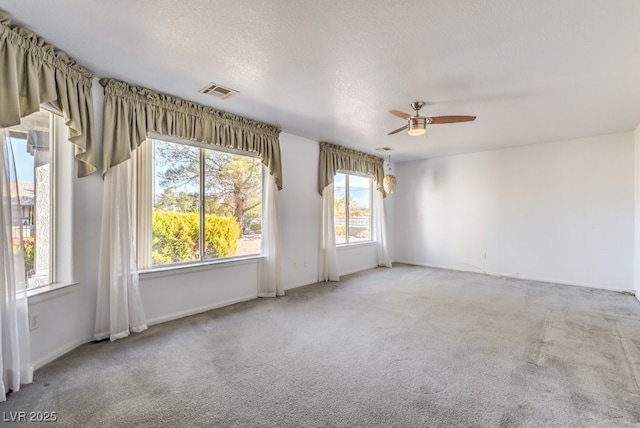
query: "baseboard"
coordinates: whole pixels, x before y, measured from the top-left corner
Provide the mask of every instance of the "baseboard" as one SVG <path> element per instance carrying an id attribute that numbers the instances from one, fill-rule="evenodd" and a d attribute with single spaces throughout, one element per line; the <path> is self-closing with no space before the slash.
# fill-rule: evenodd
<path id="1" fill-rule="evenodd" d="M 73 342 L 62 346 L 48 353 L 42 357 L 35 361 L 32 361 L 35 370 L 36 370 L 51 362 L 73 350 L 87 342 L 79 338 L 79 340 Z"/>
<path id="2" fill-rule="evenodd" d="M 285 290 L 291 290 L 296 288 L 310 285 L 315 284 L 322 282 L 317 279 L 310 281 L 304 281 L 286 286 Z M 353 270 L 345 272 L 338 273 L 339 276 L 344 276 L 364 271 L 370 269 L 376 268 L 378 267 L 377 263 L 372 265 L 366 266 Z"/>
<path id="3" fill-rule="evenodd" d="M 315 279 L 311 281 L 303 281 L 296 283 L 288 285 L 285 287 L 285 291 L 290 290 L 301 287 L 318 283 L 318 281 L 319 280 Z"/>
<path id="4" fill-rule="evenodd" d="M 215 309 L 246 301 L 252 300 L 257 298 L 257 293 L 250 295 L 225 301 L 210 305 L 203 306 L 175 313 L 152 318 L 147 320 L 147 325 L 149 326 L 166 322 L 185 317 L 209 311 Z"/>
<path id="5" fill-rule="evenodd" d="M 369 265 L 358 268 L 357 269 L 345 272 L 339 272 L 338 275 L 340 276 L 344 276 L 360 272 L 370 269 L 376 268 L 379 266 L 376 264 L 371 264 L 373 265 Z"/>
<path id="6" fill-rule="evenodd" d="M 507 274 L 496 272 L 482 270 L 481 268 L 474 266 L 466 269 L 458 266 L 441 265 L 429 263 L 410 261 L 404 261 L 398 260 L 395 263 L 428 267 L 432 268 L 483 274 L 496 277 L 520 279 L 541 282 L 580 287 L 598 289 L 617 292 L 625 291 L 625 289 L 621 289 L 609 287 L 599 284 L 570 281 L 551 278 L 531 276 L 516 274 Z"/>

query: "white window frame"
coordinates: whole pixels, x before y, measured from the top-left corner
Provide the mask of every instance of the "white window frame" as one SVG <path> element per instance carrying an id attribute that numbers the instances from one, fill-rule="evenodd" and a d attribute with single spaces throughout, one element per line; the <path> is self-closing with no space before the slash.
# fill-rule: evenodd
<path id="1" fill-rule="evenodd" d="M 47 283 L 33 287 L 27 287 L 25 290 L 28 296 L 32 296 L 78 283 L 74 278 L 73 251 L 73 206 L 74 162 L 73 145 L 69 141 L 69 132 L 64 119 L 59 112 L 49 106 L 42 106 L 41 111 L 47 112 L 49 116 L 49 149 L 51 156 L 49 179 L 50 196 L 49 277 Z"/>
<path id="2" fill-rule="evenodd" d="M 338 170 L 337 172 L 345 175 L 345 242 L 336 244 L 337 247 L 351 246 L 353 245 L 368 244 L 373 242 L 372 236 L 373 218 L 373 179 L 370 175 L 356 173 L 342 170 Z M 353 242 L 349 242 L 349 176 L 356 176 L 366 178 L 369 180 L 369 229 L 370 237 L 366 240 L 361 240 Z M 335 188 L 334 186 L 334 203 L 335 201 Z M 334 236 L 335 234 L 335 224 L 334 226 Z M 335 180 L 333 184 L 335 187 Z M 335 236 L 336 240 L 337 236 Z"/>
<path id="3" fill-rule="evenodd" d="M 199 212 L 200 220 L 200 240 L 199 245 L 200 259 L 178 263 L 154 265 L 151 258 L 152 250 L 152 234 L 151 225 L 154 193 L 153 184 L 154 166 L 152 144 L 154 140 L 194 147 L 200 149 L 200 163 L 204 158 L 204 150 L 234 154 L 254 158 L 259 158 L 253 153 L 228 148 L 184 139 L 151 132 L 143 145 L 146 145 L 146 150 L 142 145 L 135 151 L 132 159 L 134 163 L 133 174 L 133 180 L 136 184 L 132 196 L 135 206 L 136 198 L 142 198 L 143 209 L 134 210 L 134 214 L 136 233 L 136 246 L 137 250 L 136 259 L 139 271 L 146 274 L 154 272 L 164 272 L 179 269 L 230 263 L 246 260 L 258 259 L 264 256 L 260 252 L 252 254 L 208 259 L 204 257 L 204 229 L 203 225 L 205 204 L 204 179 L 204 168 L 200 167 L 200 208 Z M 261 168 L 261 179 L 263 184 L 265 179 L 265 169 Z M 146 165 L 142 168 L 134 166 L 136 162 Z M 264 208 L 264 195 L 261 186 L 262 205 Z M 145 181 L 140 174 L 149 174 Z M 148 240 L 148 242 L 139 242 L 142 240 Z"/>

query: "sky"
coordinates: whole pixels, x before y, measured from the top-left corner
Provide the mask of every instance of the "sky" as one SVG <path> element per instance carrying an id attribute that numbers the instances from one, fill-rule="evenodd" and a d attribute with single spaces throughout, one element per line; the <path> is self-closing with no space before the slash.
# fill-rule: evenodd
<path id="1" fill-rule="evenodd" d="M 370 178 L 354 175 L 350 175 L 349 183 L 350 185 L 350 199 L 356 202 L 359 207 L 369 207 L 370 195 L 369 189 Z M 345 177 L 344 173 L 337 173 L 335 177 L 335 193 L 336 197 L 340 197 L 344 195 Z"/>
<path id="2" fill-rule="evenodd" d="M 33 173 L 34 175 L 33 157 L 26 151 L 26 139 L 11 138 L 11 142 L 13 147 L 13 153 L 17 172 L 18 182 L 33 182 L 34 178 Z"/>

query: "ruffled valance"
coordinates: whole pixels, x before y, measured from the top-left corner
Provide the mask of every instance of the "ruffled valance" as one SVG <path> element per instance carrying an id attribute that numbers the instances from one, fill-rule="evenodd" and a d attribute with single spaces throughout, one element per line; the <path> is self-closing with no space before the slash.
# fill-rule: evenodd
<path id="1" fill-rule="evenodd" d="M 21 118 L 39 110 L 41 104 L 48 103 L 62 112 L 69 130 L 69 139 L 75 146 L 75 156 L 78 161 L 78 176 L 83 177 L 89 175 L 97 170 L 95 146 L 95 134 L 93 118 L 92 84 L 93 74 L 80 66 L 74 61 L 29 30 L 12 24 L 10 18 L 0 11 L 0 127 L 7 127 L 19 124 Z"/>
<path id="2" fill-rule="evenodd" d="M 160 93 L 112 79 L 103 79 L 99 81 L 105 88 L 103 132 L 103 175 L 112 167 L 132 157 L 131 153 L 146 139 L 149 132 L 153 131 L 165 135 L 172 136 L 253 153 L 260 157 L 275 179 L 278 189 L 282 189 L 282 172 L 279 139 L 280 130 L 272 126 Z"/>
<path id="3" fill-rule="evenodd" d="M 377 189 L 385 195 L 383 187 L 384 167 L 383 168 L 384 159 L 361 152 L 325 142 L 320 143 L 319 192 L 321 196 L 324 188 L 333 183 L 336 172 L 341 171 L 365 174 L 373 177 L 377 185 Z"/>

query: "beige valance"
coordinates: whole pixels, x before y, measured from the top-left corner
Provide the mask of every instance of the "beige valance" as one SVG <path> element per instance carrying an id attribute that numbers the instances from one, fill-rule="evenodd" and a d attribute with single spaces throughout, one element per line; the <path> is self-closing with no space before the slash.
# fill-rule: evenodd
<path id="1" fill-rule="evenodd" d="M 320 147 L 319 192 L 322 196 L 323 189 L 334 182 L 334 177 L 337 171 L 351 172 L 365 174 L 371 176 L 377 184 L 377 189 L 385 195 L 382 184 L 384 175 L 383 159 L 378 157 L 361 152 L 325 142 L 321 142 Z"/>
<path id="2" fill-rule="evenodd" d="M 279 189 L 282 189 L 282 172 L 279 139 L 280 130 L 275 127 L 228 113 L 112 79 L 103 79 L 99 81 L 104 87 L 105 96 L 104 103 L 103 139 L 104 160 L 103 175 L 112 167 L 132 157 L 131 153 L 146 139 L 149 132 L 154 131 L 158 133 L 254 153 L 259 156 L 274 177 Z"/>
<path id="3" fill-rule="evenodd" d="M 95 134 L 93 118 L 92 84 L 93 74 L 80 66 L 74 61 L 29 30 L 12 24 L 10 18 L 0 11 L 0 127 L 7 127 L 19 124 L 21 118 L 39 110 L 41 104 L 48 103 L 62 112 L 69 130 L 69 139 L 75 146 L 75 156 L 78 161 L 78 176 L 83 177 L 89 175 L 97 170 L 95 146 Z"/>

